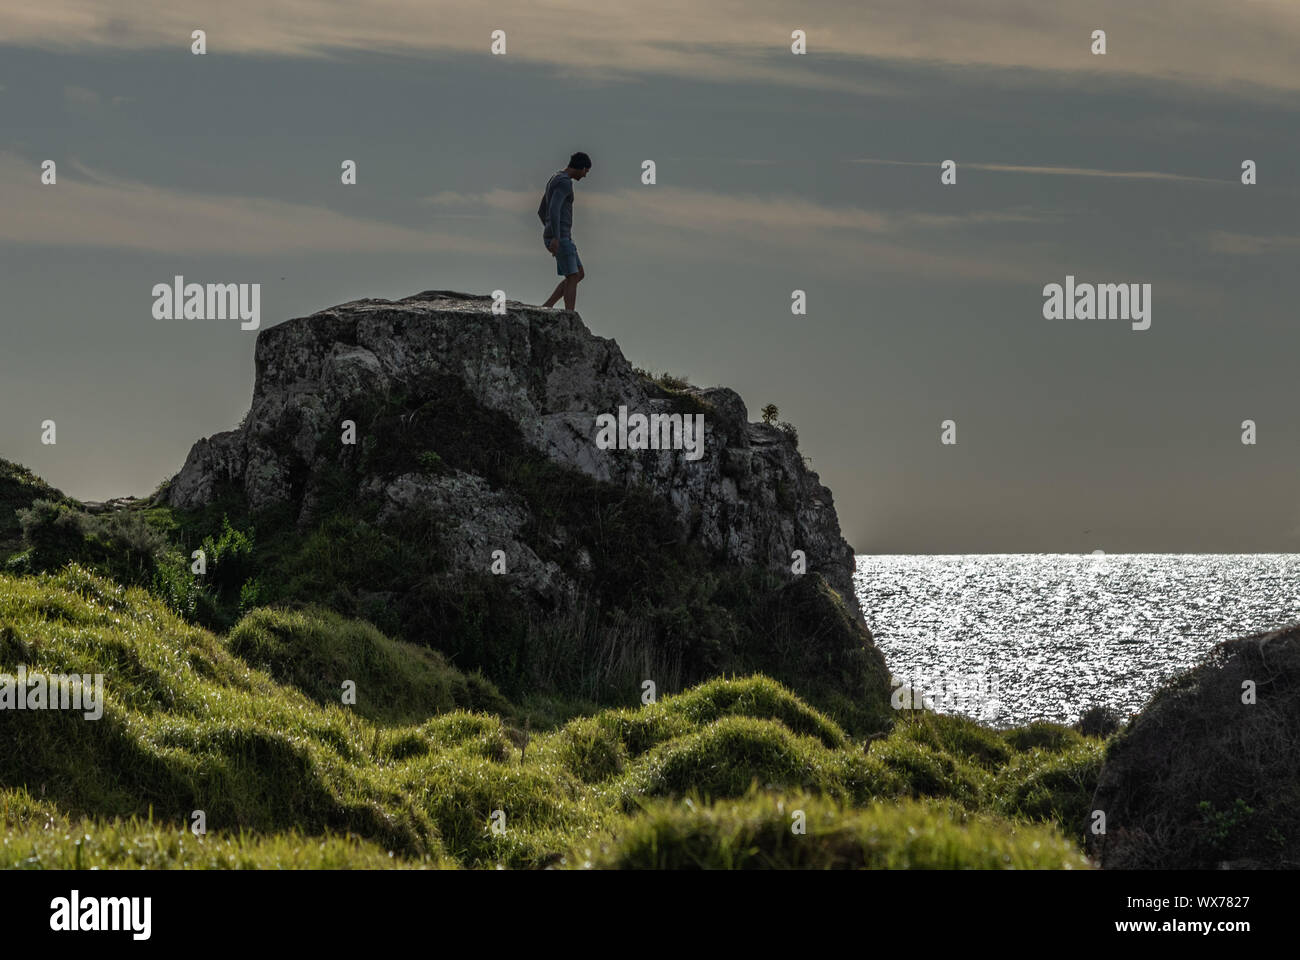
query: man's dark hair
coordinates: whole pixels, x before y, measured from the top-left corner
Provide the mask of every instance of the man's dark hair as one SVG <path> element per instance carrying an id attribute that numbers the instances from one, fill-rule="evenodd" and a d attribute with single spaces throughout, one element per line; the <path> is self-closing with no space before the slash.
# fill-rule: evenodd
<path id="1" fill-rule="evenodd" d="M 568 166 L 574 169 L 587 169 L 591 168 L 592 164 L 590 157 L 584 152 L 576 152 L 571 157 Z"/>

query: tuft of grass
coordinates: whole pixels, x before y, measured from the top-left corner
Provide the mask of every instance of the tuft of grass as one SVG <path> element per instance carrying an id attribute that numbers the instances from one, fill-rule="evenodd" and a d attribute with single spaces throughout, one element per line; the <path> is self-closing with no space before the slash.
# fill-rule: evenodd
<path id="1" fill-rule="evenodd" d="M 1089 861 L 1053 828 L 1018 825 L 988 815 L 972 816 L 949 804 L 909 801 L 852 809 L 823 797 L 804 795 L 773 795 L 756 792 L 739 799 L 707 804 L 695 800 L 655 803 L 619 829 L 616 839 L 596 849 L 581 847 L 567 857 L 568 865 L 605 869 L 1088 869 Z M 796 832 L 795 825 L 802 818 L 804 833 Z"/>
<path id="2" fill-rule="evenodd" d="M 434 821 L 446 851 L 467 867 L 541 867 L 558 858 L 576 836 L 585 836 L 597 828 L 608 807 L 584 791 L 580 782 L 550 757 L 527 764 L 496 762 L 466 748 L 451 748 L 419 757 L 401 767 L 397 775 L 402 789 Z"/>
<path id="3" fill-rule="evenodd" d="M 1094 794 L 1099 781 L 1105 750 L 1104 744 L 1094 739 L 1080 737 L 1078 742 L 1062 749 L 1034 748 L 1017 756 L 1000 772 L 994 789 L 997 797 L 995 808 L 1006 815 L 1041 822 L 1053 822 L 1081 843 L 1086 839 L 1091 820 Z"/>
<path id="4" fill-rule="evenodd" d="M 963 716 L 917 711 L 895 726 L 896 738 L 912 741 L 952 755 L 989 770 L 996 770 L 1011 758 L 1012 750 L 997 733 Z"/>
<path id="5" fill-rule="evenodd" d="M 628 750 L 623 742 L 613 731 L 609 725 L 602 725 L 597 719 L 583 718 L 564 726 L 560 736 L 560 755 L 565 768 L 584 783 L 599 783 L 622 773 L 628 761 Z"/>
<path id="6" fill-rule="evenodd" d="M 742 716 L 725 716 L 692 734 L 673 739 L 654 750 L 630 772 L 625 785 L 625 805 L 638 796 L 684 796 L 695 792 L 709 798 L 743 796 L 755 782 L 764 789 L 812 791 L 847 799 L 846 753 L 829 750 L 814 738 L 797 735 L 778 722 Z"/>
<path id="7" fill-rule="evenodd" d="M 950 799 L 969 809 L 977 809 L 989 799 L 992 777 L 985 769 L 964 759 L 900 735 L 872 744 L 870 757 L 883 764 L 885 768 L 902 779 L 905 795 L 914 798 L 933 798 Z"/>
<path id="8" fill-rule="evenodd" d="M 464 675 L 449 666 L 438 652 L 390 639 L 367 622 L 350 620 L 324 608 L 311 607 L 302 610 L 258 609 L 246 616 L 228 635 L 227 644 L 232 653 L 284 684 L 296 687 L 321 704 L 340 704 L 344 681 L 354 682 L 356 694 L 355 713 L 381 723 L 413 723 L 454 709 L 510 713 L 510 705 L 482 675 Z"/>
<path id="9" fill-rule="evenodd" d="M 842 729 L 824 714 L 811 708 L 780 684 L 766 676 L 757 675 L 740 679 L 718 679 L 706 682 L 678 696 L 665 698 L 663 710 L 680 715 L 694 725 L 708 724 L 725 716 L 744 716 L 778 721 L 794 733 L 814 737 L 827 747 L 833 749 L 845 746 L 848 739 Z"/>

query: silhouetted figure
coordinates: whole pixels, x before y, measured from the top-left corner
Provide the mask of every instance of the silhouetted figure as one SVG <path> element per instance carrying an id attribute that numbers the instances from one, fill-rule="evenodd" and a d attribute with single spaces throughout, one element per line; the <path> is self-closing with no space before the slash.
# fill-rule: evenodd
<path id="1" fill-rule="evenodd" d="M 574 193 L 573 183 L 584 178 L 591 168 L 591 161 L 587 154 L 578 152 L 573 154 L 567 167 L 552 176 L 546 186 L 538 214 L 544 225 L 543 242 L 557 261 L 557 273 L 563 278 L 543 305 L 550 308 L 563 296 L 566 310 L 575 309 L 577 284 L 586 276 L 571 234 Z"/>

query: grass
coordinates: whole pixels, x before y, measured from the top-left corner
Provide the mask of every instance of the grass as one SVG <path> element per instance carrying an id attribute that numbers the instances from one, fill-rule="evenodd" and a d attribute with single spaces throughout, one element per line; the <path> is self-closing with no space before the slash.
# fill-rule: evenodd
<path id="1" fill-rule="evenodd" d="M 489 681 L 478 674 L 465 675 L 451 668 L 437 651 L 391 640 L 367 622 L 350 620 L 321 607 L 298 610 L 255 609 L 228 634 L 227 647 L 238 657 L 271 675 L 277 682 L 295 687 L 320 704 L 341 703 L 344 682 L 355 683 L 355 712 L 371 720 L 389 723 L 413 723 L 457 708 L 509 714 L 511 706 Z"/>
<path id="2" fill-rule="evenodd" d="M 995 790 L 999 810 L 1005 814 L 1034 821 L 1055 823 L 1082 844 L 1092 824 L 1093 797 L 1100 775 L 1105 749 L 1103 741 L 1094 738 L 1082 739 L 1057 752 L 1036 747 L 1018 756 L 1000 772 Z"/>
<path id="3" fill-rule="evenodd" d="M 8 712 L 0 770 L 1 866 L 46 868 L 439 867 L 490 868 L 700 866 L 1055 868 L 1085 866 L 1074 840 L 1048 821 L 1086 791 L 1090 767 L 1065 750 L 994 748 L 998 735 L 941 717 L 905 717 L 887 737 L 864 743 L 779 682 L 761 675 L 714 679 L 652 703 L 569 716 L 578 701 L 511 706 L 485 682 L 462 673 L 428 650 L 392 639 L 371 626 L 322 609 L 255 609 L 224 636 L 187 622 L 147 589 L 121 586 L 74 565 L 55 573 L 0 579 L 0 672 L 104 673 L 105 710 L 98 722 L 62 711 Z M 196 810 L 204 811 L 209 834 L 197 838 L 184 830 Z M 807 835 L 789 834 L 793 804 L 807 813 Z M 357 682 L 357 704 L 341 703 L 341 677 Z M 1041 802 L 1039 786 L 1060 801 Z"/>
<path id="4" fill-rule="evenodd" d="M 311 836 L 292 830 L 268 836 L 245 833 L 196 835 L 183 825 L 163 825 L 139 818 L 100 820 L 66 818 L 50 805 L 35 803 L 24 791 L 11 791 L 0 798 L 0 869 L 328 869 L 375 869 L 456 868 L 455 862 L 443 857 L 401 858 L 372 842 L 350 835 Z"/>
<path id="5" fill-rule="evenodd" d="M 1008 824 L 995 818 L 971 815 L 947 805 L 912 801 L 895 804 L 876 803 L 857 810 L 816 796 L 755 794 L 711 806 L 697 803 L 662 803 L 651 806 L 614 842 L 596 851 L 582 851 L 577 866 L 616 869 L 1084 869 L 1090 864 L 1076 849 L 1052 829 Z"/>

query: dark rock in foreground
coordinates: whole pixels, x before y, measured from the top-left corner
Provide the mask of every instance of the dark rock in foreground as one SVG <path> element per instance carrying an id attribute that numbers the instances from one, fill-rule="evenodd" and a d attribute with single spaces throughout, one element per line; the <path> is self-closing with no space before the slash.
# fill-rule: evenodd
<path id="1" fill-rule="evenodd" d="M 1109 869 L 1300 868 L 1300 625 L 1218 644 L 1200 665 L 1167 683 L 1109 747 L 1092 806 L 1105 813 L 1107 834 L 1091 837 L 1091 851 Z"/>

